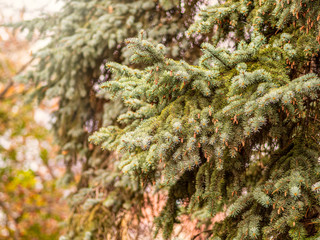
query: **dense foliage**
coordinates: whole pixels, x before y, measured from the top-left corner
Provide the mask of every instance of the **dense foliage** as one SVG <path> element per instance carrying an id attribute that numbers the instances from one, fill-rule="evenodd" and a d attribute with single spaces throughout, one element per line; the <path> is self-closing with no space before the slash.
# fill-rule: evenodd
<path id="1" fill-rule="evenodd" d="M 70 200 L 70 205 L 73 212 L 69 221 L 69 232 L 68 237 L 72 239 L 94 238 L 99 239 L 108 237 L 117 239 L 128 236 L 127 230 L 132 229 L 134 235 L 144 234 L 139 225 L 142 214 L 141 209 L 146 203 L 143 189 L 136 180 L 131 179 L 121 173 L 118 167 L 119 163 L 118 157 L 114 153 L 101 150 L 88 142 L 88 138 L 95 130 L 115 123 L 118 116 L 125 111 L 122 101 L 110 101 L 109 94 L 100 93 L 98 84 L 111 79 L 110 72 L 103 69 L 103 61 L 108 60 L 116 61 L 120 63 L 129 63 L 130 50 L 124 48 L 124 39 L 136 36 L 141 29 L 148 29 L 149 34 L 153 39 L 169 46 L 170 51 L 169 55 L 176 58 L 184 53 L 191 62 L 199 53 L 199 46 L 191 44 L 183 35 L 202 1 L 190 1 L 182 8 L 177 0 L 163 1 L 102 0 L 86 1 L 65 1 L 65 5 L 59 13 L 24 22 L 21 29 L 29 31 L 31 38 L 34 31 L 39 31 L 41 37 L 45 39 L 51 38 L 49 44 L 39 51 L 33 54 L 39 63 L 34 65 L 34 69 L 21 77 L 22 81 L 35 83 L 38 88 L 33 94 L 41 100 L 45 98 L 59 98 L 59 108 L 54 114 L 52 123 L 55 131 L 57 142 L 61 149 L 59 158 L 63 158 L 67 167 L 67 173 L 61 181 L 67 183 L 75 179 L 73 170 L 80 165 L 82 173 L 77 185 L 77 190 Z M 200 37 L 198 44 L 204 39 Z M 127 221 L 131 217 L 135 221 Z"/>
<path id="2" fill-rule="evenodd" d="M 157 1 L 69 0 L 62 12 L 54 16 L 25 23 L 29 29 L 39 28 L 45 38 L 50 34 L 51 40 L 48 46 L 36 54 L 40 62 L 29 76 L 40 87 L 36 93 L 40 97 L 60 97 L 59 108 L 55 115 L 54 126 L 65 161 L 70 170 L 66 178 L 70 178 L 72 165 L 81 162 L 83 169 L 77 192 L 71 201 L 73 214 L 67 239 L 86 239 L 125 238 L 123 229 L 134 228 L 134 221 L 128 223 L 127 216 L 137 219 L 138 230 L 141 210 L 146 204 L 144 193 L 152 191 L 167 193 L 166 205 L 155 221 L 155 234 L 161 229 L 164 239 L 170 238 L 175 225 L 183 215 L 193 216 L 204 228 L 203 236 L 216 239 L 319 239 L 320 213 L 319 118 L 320 68 L 318 55 L 320 50 L 319 22 L 320 10 L 319 1 L 299 0 L 240 0 L 230 0 L 213 5 L 209 2 L 164 0 Z M 212 218 L 220 212 L 226 212 L 226 217 L 218 223 L 212 224 Z M 90 141 L 102 146 L 103 151 L 87 142 L 88 138 L 96 129 L 100 129 L 90 137 Z M 105 60 L 107 69 L 100 76 L 101 65 Z M 97 83 L 105 90 L 99 92 Z M 127 48 L 123 43 L 126 38 Z"/>

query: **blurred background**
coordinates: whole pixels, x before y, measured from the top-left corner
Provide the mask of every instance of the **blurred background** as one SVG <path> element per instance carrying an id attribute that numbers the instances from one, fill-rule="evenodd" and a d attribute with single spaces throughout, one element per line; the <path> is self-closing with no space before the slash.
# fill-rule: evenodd
<path id="1" fill-rule="evenodd" d="M 63 232 L 63 221 L 69 213 L 65 200 L 69 190 L 59 187 L 58 179 L 65 171 L 63 162 L 56 158 L 57 148 L 50 133 L 50 114 L 57 106 L 57 100 L 44 101 L 39 105 L 26 99 L 26 94 L 32 92 L 32 86 L 14 82 L 13 77 L 24 70 L 31 61 L 31 53 L 45 43 L 37 40 L 37 36 L 32 35 L 32 40 L 27 40 L 28 32 L 20 32 L 1 25 L 0 30 L 0 239 L 58 239 Z M 58 2 L 50 0 L 0 0 L 0 24 L 6 24 L 34 18 L 49 12 L 58 11 L 61 6 Z"/>

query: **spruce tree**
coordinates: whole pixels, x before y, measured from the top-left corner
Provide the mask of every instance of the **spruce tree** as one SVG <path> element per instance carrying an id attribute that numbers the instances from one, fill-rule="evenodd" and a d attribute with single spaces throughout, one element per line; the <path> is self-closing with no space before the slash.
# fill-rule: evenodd
<path id="1" fill-rule="evenodd" d="M 90 137 L 90 141 L 100 145 L 105 150 L 119 153 L 119 165 L 122 177 L 127 176 L 139 183 L 144 189 L 152 187 L 155 191 L 167 191 L 168 195 L 166 205 L 155 221 L 157 227 L 156 234 L 161 229 L 164 239 L 169 238 L 180 215 L 191 215 L 207 228 L 205 234 L 212 239 L 320 239 L 320 209 L 319 122 L 320 64 L 318 55 L 320 50 L 320 6 L 319 1 L 301 0 L 229 0 L 202 8 L 186 33 L 191 43 L 201 38 L 206 40 L 201 46 L 202 55 L 197 61 L 185 60 L 183 54 L 178 60 L 170 57 L 170 44 L 159 41 L 152 36 L 152 31 L 140 32 L 137 37 L 127 39 L 126 44 L 132 53 L 130 65 L 108 62 L 105 67 L 112 72 L 112 79 L 100 84 L 113 101 L 123 103 L 125 107 L 114 124 L 102 128 Z M 219 223 L 211 224 L 212 219 L 217 213 L 226 211 L 226 217 Z"/>
<path id="2" fill-rule="evenodd" d="M 49 43 L 33 54 L 34 62 L 30 71 L 19 77 L 20 81 L 33 83 L 38 89 L 31 95 L 39 100 L 55 98 L 59 99 L 58 109 L 54 113 L 52 117 L 53 128 L 60 151 L 59 158 L 64 159 L 67 170 L 64 178 L 60 180 L 60 184 L 75 182 L 74 170 L 81 166 L 81 178 L 77 180 L 76 191 L 70 198 L 70 206 L 72 213 L 66 227 L 67 234 L 60 239 L 125 239 L 127 229 L 140 228 L 138 219 L 142 217 L 141 209 L 145 204 L 143 196 L 144 190 L 140 185 L 139 180 L 123 174 L 119 168 L 119 159 L 113 151 L 102 151 L 99 146 L 95 146 L 88 142 L 88 137 L 95 131 L 102 127 L 113 126 L 123 127 L 127 124 L 116 122 L 118 116 L 126 111 L 126 107 L 121 99 L 111 101 L 109 93 L 100 92 L 98 85 L 115 78 L 114 74 L 104 68 L 104 63 L 109 60 L 122 64 L 129 64 L 132 49 L 125 48 L 124 39 L 131 37 L 135 37 L 141 29 L 146 29 L 151 40 L 167 45 L 167 55 L 175 59 L 183 55 L 192 63 L 199 57 L 200 51 L 198 46 L 205 38 L 199 37 L 196 43 L 188 41 L 184 33 L 192 22 L 196 12 L 204 1 L 189 0 L 183 4 L 175 0 L 66 0 L 60 12 L 14 25 L 29 32 L 28 37 L 32 38 L 33 33 L 38 34 Z M 126 221 L 129 215 L 134 221 L 130 222 Z"/>

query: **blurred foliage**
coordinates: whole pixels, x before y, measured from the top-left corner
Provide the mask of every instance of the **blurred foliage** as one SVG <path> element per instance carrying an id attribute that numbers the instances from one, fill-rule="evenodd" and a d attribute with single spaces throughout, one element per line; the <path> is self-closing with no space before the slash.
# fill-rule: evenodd
<path id="1" fill-rule="evenodd" d="M 41 108 L 46 108 L 46 106 L 40 106 L 40 108 L 34 108 L 33 103 L 25 104 L 24 95 L 30 91 L 30 87 L 20 84 L 14 83 L 12 78 L 19 70 L 22 71 L 26 67 L 22 66 L 22 60 L 30 57 L 25 55 L 30 46 L 29 43 L 19 40 L 18 34 L 3 28 L 6 38 L 2 39 L 0 34 L 0 239 L 21 239 L 36 240 L 57 239 L 60 234 L 63 227 L 60 222 L 62 221 L 66 212 L 65 204 L 61 200 L 62 192 L 56 188 L 56 178 L 63 169 L 57 166 L 58 162 L 54 160 L 55 149 L 52 143 L 52 139 L 47 128 L 35 121 L 35 111 L 44 112 Z"/>

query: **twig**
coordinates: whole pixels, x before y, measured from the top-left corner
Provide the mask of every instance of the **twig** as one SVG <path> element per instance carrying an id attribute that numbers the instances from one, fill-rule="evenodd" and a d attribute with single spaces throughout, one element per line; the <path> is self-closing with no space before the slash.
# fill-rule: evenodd
<path id="1" fill-rule="evenodd" d="M 212 56 L 219 60 L 222 64 L 230 70 L 233 69 L 219 57 L 218 58 L 217 54 L 214 54 L 209 48 L 208 50 Z"/>
<path id="2" fill-rule="evenodd" d="M 0 99 L 4 98 L 4 97 L 7 92 L 13 85 L 13 81 L 11 78 L 10 81 L 4 89 L 0 94 Z"/>
<path id="3" fill-rule="evenodd" d="M 0 94 L 0 100 L 4 98 L 6 93 L 7 93 L 10 88 L 14 85 L 14 81 L 13 81 L 12 77 L 9 77 L 9 81 L 7 85 L 4 89 Z M 19 75 L 21 73 L 32 63 L 35 58 L 31 58 L 27 63 L 23 65 L 15 75 Z"/>
<path id="4" fill-rule="evenodd" d="M 214 231 L 212 230 L 208 230 L 201 232 L 193 237 L 191 240 L 194 240 L 202 234 L 205 233 L 211 233 Z"/>

